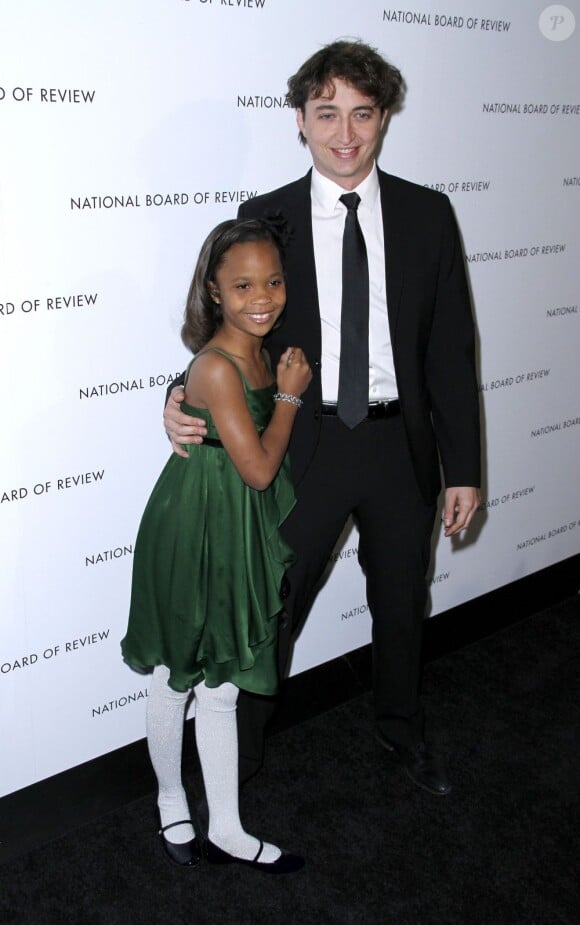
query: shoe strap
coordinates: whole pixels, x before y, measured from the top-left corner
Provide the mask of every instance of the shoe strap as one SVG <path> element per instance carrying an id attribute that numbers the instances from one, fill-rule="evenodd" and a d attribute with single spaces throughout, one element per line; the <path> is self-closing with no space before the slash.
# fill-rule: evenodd
<path id="1" fill-rule="evenodd" d="M 260 846 L 256 855 L 254 858 L 252 863 L 254 863 L 258 861 L 261 854 L 263 850 L 264 845 L 263 841 L 260 840 Z"/>
<path id="2" fill-rule="evenodd" d="M 175 822 L 174 822 L 160 828 L 160 833 L 163 833 L 172 828 L 179 825 L 188 824 L 192 825 L 191 819 L 187 819 Z"/>

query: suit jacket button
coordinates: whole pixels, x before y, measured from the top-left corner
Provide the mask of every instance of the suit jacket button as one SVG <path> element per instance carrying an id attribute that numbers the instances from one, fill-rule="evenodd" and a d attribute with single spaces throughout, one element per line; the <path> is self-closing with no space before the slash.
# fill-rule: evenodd
<path id="1" fill-rule="evenodd" d="M 314 413 L 314 418 L 315 420 L 319 420 L 321 416 L 321 415 L 320 411 L 316 410 Z"/>

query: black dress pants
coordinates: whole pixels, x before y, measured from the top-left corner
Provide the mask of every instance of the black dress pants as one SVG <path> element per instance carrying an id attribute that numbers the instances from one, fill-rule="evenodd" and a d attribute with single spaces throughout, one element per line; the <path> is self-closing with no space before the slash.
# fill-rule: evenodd
<path id="1" fill-rule="evenodd" d="M 289 573 L 291 592 L 286 604 L 289 624 L 281 630 L 279 642 L 280 677 L 284 676 L 293 633 L 299 628 L 335 545 L 350 514 L 359 529 L 359 560 L 366 577 L 366 594 L 372 618 L 373 683 L 375 722 L 380 731 L 397 745 L 413 745 L 423 739 L 423 713 L 419 697 L 421 642 L 427 595 L 426 578 L 436 505 L 425 504 L 417 486 L 400 416 L 382 420 L 366 421 L 350 431 L 337 417 L 324 416 L 320 440 L 311 465 L 296 491 L 298 502 L 281 531 L 296 553 L 298 560 Z M 262 762 L 264 727 L 275 706 L 270 699 L 241 694 L 238 705 L 241 781 L 252 775 Z"/>

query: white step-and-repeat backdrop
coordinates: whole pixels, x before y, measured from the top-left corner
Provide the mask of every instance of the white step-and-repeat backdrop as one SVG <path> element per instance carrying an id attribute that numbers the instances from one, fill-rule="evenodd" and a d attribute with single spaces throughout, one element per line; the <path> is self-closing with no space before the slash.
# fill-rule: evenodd
<path id="1" fill-rule="evenodd" d="M 3 442 L 0 473 L 0 740 L 0 796 L 143 737 L 147 678 L 131 672 L 120 659 L 119 642 L 125 630 L 134 538 L 142 508 L 169 449 L 160 421 L 165 385 L 188 361 L 178 333 L 184 300 L 200 242 L 217 222 L 234 215 L 241 201 L 304 174 L 310 160 L 298 142 L 293 112 L 284 105 L 286 79 L 313 50 L 338 37 L 362 37 L 401 68 L 408 86 L 404 109 L 392 119 L 379 161 L 389 171 L 446 192 L 454 204 L 463 236 L 478 328 L 486 471 L 485 500 L 472 541 L 454 544 L 438 539 L 431 578 L 433 614 L 580 552 L 580 398 L 578 384 L 580 273 L 580 4 L 550 5 L 532 0 L 418 0 L 403 9 L 373 0 L 102 0 L 94 5 L 70 0 L 1 0 L 0 61 L 0 396 Z M 346 536 L 294 653 L 294 674 L 370 641 L 370 625 L 353 533 Z"/>

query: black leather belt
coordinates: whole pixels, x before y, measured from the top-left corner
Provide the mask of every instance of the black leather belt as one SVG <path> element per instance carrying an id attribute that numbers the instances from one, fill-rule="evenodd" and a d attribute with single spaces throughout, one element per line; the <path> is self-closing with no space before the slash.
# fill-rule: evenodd
<path id="1" fill-rule="evenodd" d="M 400 403 L 398 399 L 387 402 L 375 402 L 368 405 L 366 420 L 376 420 L 394 417 L 400 414 Z M 326 415 L 337 416 L 337 405 L 329 403 L 322 403 L 322 414 Z"/>

